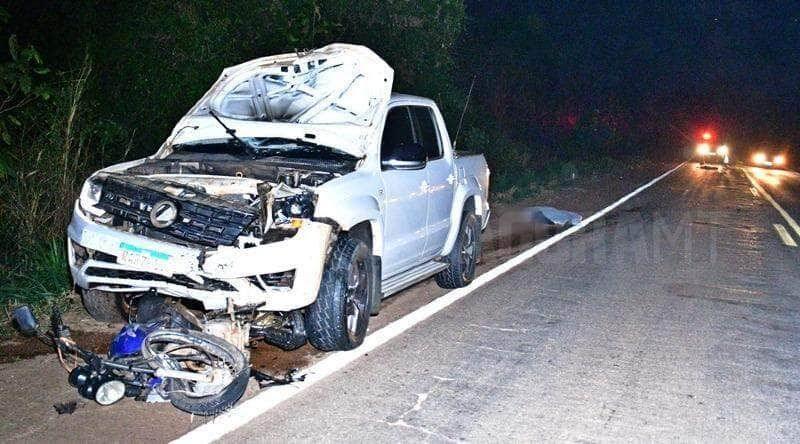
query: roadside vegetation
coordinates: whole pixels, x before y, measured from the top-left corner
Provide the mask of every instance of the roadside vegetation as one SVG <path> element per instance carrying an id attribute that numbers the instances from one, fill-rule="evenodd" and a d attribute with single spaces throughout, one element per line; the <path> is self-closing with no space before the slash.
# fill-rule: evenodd
<path id="1" fill-rule="evenodd" d="M 484 151 L 492 170 L 492 192 L 504 200 L 517 199 L 601 169 L 612 168 L 620 155 L 639 142 L 620 103 L 580 96 L 585 85 L 560 76 L 569 58 L 549 39 L 547 25 L 528 13 L 511 13 L 479 24 L 468 14 L 484 14 L 481 4 L 456 0 L 426 0 L 411 2 L 360 0 L 269 2 L 250 0 L 216 2 L 209 0 L 117 2 L 82 1 L 60 2 L 11 0 L 0 12 L 0 195 L 0 306 L 7 310 L 16 303 L 32 303 L 39 311 L 68 304 L 71 286 L 65 255 L 65 232 L 75 199 L 86 176 L 100 167 L 153 153 L 179 118 L 201 95 L 225 67 L 260 56 L 311 48 L 337 41 L 362 44 L 371 48 L 395 68 L 395 90 L 431 97 L 440 104 L 453 137 L 469 97 L 458 139 L 458 149 Z"/>

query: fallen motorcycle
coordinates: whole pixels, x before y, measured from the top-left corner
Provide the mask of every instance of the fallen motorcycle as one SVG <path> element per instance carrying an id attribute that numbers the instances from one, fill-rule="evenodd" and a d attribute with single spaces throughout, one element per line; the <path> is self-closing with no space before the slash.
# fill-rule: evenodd
<path id="1" fill-rule="evenodd" d="M 76 388 L 81 396 L 104 405 L 110 405 L 126 397 L 147 401 L 168 401 L 180 410 L 199 415 L 214 415 L 230 408 L 241 398 L 246 388 L 250 374 L 248 359 L 240 349 L 220 337 L 192 328 L 191 322 L 178 312 L 167 307 L 161 309 L 146 322 L 126 324 L 114 338 L 110 346 L 107 359 L 81 347 L 71 339 L 68 327 L 64 325 L 59 312 L 55 309 L 50 320 L 50 330 L 43 331 L 29 307 L 24 305 L 14 309 L 13 315 L 18 327 L 24 334 L 33 335 L 54 346 L 62 364 L 69 372 L 69 383 Z M 84 361 L 71 368 L 67 360 Z"/>

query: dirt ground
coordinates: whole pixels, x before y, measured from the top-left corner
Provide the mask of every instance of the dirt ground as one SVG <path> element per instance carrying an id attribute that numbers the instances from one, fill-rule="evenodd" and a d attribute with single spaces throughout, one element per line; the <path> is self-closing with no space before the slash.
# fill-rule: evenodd
<path id="1" fill-rule="evenodd" d="M 592 176 L 580 177 L 557 188 L 544 191 L 518 202 L 508 203 L 492 203 L 492 212 L 488 227 L 482 236 L 483 248 L 481 269 L 486 270 L 516 252 L 553 233 L 552 227 L 537 228 L 531 223 L 525 209 L 534 206 L 550 206 L 575 212 L 587 216 L 627 193 L 643 182 L 651 179 L 668 168 L 668 164 L 654 163 L 647 164 L 631 163 L 607 173 L 597 173 Z M 290 369 L 303 368 L 323 354 L 307 344 L 296 350 L 287 352 L 263 343 L 255 343 L 251 353 L 251 361 L 254 368 L 269 372 L 281 373 Z M 77 302 L 71 311 L 65 314 L 64 321 L 70 326 L 74 340 L 100 354 L 105 352 L 115 332 L 119 330 L 121 324 L 109 324 L 93 321 Z M 0 365 L 0 375 L 11 366 L 25 366 L 25 360 L 53 352 L 49 347 L 35 339 L 17 335 L 0 343 Z M 394 297 L 383 301 L 384 312 L 395 312 L 399 315 L 419 306 L 419 298 Z M 370 322 L 370 330 L 374 330 L 394 319 L 394 316 L 376 316 Z M 427 287 L 436 285 L 429 282 L 423 282 L 410 289 L 429 293 Z M 414 299 L 413 306 L 405 307 Z M 54 354 L 49 359 L 56 359 Z"/>

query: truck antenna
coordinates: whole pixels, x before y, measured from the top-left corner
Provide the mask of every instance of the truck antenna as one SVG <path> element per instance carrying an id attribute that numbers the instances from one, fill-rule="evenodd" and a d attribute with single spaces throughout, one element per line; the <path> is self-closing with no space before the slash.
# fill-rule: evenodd
<path id="1" fill-rule="evenodd" d="M 455 151 L 458 141 L 458 139 L 462 125 L 465 114 L 468 106 L 476 78 L 476 75 L 474 75 L 466 98 L 465 104 L 460 117 L 452 148 Z"/>

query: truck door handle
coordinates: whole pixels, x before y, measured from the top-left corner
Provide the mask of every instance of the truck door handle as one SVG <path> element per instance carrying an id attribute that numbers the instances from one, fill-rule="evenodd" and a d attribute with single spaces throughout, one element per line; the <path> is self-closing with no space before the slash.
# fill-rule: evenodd
<path id="1" fill-rule="evenodd" d="M 454 175 L 452 174 L 450 174 L 447 178 L 446 180 L 448 184 L 453 185 L 456 181 L 456 179 Z"/>
<path id="2" fill-rule="evenodd" d="M 427 192 L 429 185 L 427 181 L 423 181 L 420 186 L 420 190 L 423 192 Z"/>

